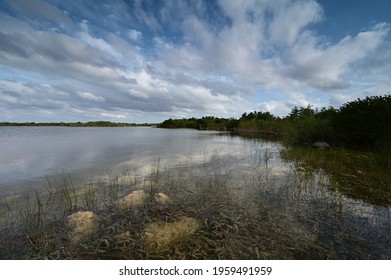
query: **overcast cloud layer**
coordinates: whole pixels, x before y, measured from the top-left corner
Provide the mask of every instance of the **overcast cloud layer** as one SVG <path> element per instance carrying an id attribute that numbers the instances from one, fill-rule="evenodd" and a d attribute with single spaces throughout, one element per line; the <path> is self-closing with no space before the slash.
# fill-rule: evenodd
<path id="1" fill-rule="evenodd" d="M 160 122 L 167 118 L 198 117 L 208 115 L 223 117 L 239 117 L 244 111 L 263 110 L 281 116 L 287 115 L 293 106 L 338 107 L 345 102 L 369 95 L 389 94 L 391 87 L 391 52 L 390 25 L 376 11 L 391 10 L 389 2 L 379 0 L 378 10 L 366 11 L 374 16 L 358 19 L 363 11 L 343 6 L 346 13 L 357 11 L 357 17 L 345 26 L 337 3 L 329 9 L 316 1 L 273 0 L 247 1 L 81 1 L 4 0 L 0 4 L 0 121 L 73 121 L 106 120 L 126 122 Z M 333 29 L 333 24 L 342 24 Z"/>

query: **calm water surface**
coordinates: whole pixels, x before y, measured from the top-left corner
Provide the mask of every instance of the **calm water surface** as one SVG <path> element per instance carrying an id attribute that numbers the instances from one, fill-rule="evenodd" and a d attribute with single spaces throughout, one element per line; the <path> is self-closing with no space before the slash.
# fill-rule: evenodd
<path id="1" fill-rule="evenodd" d="M 141 175 L 149 171 L 148 167 L 158 163 L 169 166 L 192 160 L 201 160 L 209 154 L 227 154 L 241 156 L 247 156 L 251 149 L 247 140 L 224 133 L 199 131 L 186 129 L 170 130 L 147 127 L 101 128 L 81 127 L 0 127 L 0 194 L 25 188 L 32 184 L 42 183 L 48 177 L 64 173 L 79 177 L 88 177 L 107 176 L 108 172 L 123 173 L 133 173 Z"/>

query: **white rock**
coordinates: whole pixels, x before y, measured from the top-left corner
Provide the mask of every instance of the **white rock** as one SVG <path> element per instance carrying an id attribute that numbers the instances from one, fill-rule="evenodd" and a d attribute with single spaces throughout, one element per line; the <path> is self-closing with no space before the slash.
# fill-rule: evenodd
<path id="1" fill-rule="evenodd" d="M 313 142 L 312 146 L 321 149 L 331 148 L 331 146 L 327 143 L 323 141 L 318 141 L 314 143 Z"/>
<path id="2" fill-rule="evenodd" d="M 163 193 L 159 192 L 154 195 L 155 202 L 161 205 L 166 205 L 171 203 L 171 198 L 167 195 Z"/>
<path id="3" fill-rule="evenodd" d="M 126 208 L 134 206 L 139 206 L 144 205 L 146 201 L 149 196 L 150 195 L 142 190 L 138 190 L 132 192 L 128 195 L 116 201 L 116 205 L 121 208 Z"/>
<path id="4" fill-rule="evenodd" d="M 175 241 L 189 236 L 193 234 L 201 228 L 201 223 L 197 220 L 193 218 L 189 217 L 184 217 L 179 220 L 171 223 L 165 222 L 156 222 L 149 224 L 146 228 L 144 232 L 144 240 L 147 246 L 153 248 L 157 248 L 168 245 Z"/>
<path id="5" fill-rule="evenodd" d="M 69 215 L 66 219 L 65 224 L 69 231 L 69 235 L 72 243 L 77 243 L 94 234 L 98 230 L 99 226 L 99 216 L 90 211 L 80 211 Z"/>
<path id="6" fill-rule="evenodd" d="M 308 171 L 304 168 L 305 167 L 300 166 L 298 167 L 297 168 L 298 173 L 299 172 L 303 172 L 304 173 Z"/>

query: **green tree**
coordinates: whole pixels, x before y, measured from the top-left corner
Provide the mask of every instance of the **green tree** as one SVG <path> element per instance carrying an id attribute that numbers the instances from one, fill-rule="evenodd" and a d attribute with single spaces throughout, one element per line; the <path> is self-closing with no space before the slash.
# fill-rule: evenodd
<path id="1" fill-rule="evenodd" d="M 310 104 L 306 107 L 301 107 L 299 108 L 295 106 L 284 120 L 283 131 L 284 138 L 289 142 L 295 144 L 311 144 L 317 141 L 325 141 L 331 144 L 334 144 L 334 132 L 331 124 L 331 120 L 335 112 L 335 108 L 329 107 L 328 109 L 322 108 L 320 112 L 318 109 L 314 110 Z"/>
<path id="2" fill-rule="evenodd" d="M 384 143 L 390 143 L 391 135 L 391 95 L 387 95 L 383 96 L 373 96 L 349 102 L 343 105 L 333 119 L 333 126 L 336 131 L 338 139 L 341 143 L 346 145 L 363 147 L 372 149 L 377 145 L 384 145 Z"/>

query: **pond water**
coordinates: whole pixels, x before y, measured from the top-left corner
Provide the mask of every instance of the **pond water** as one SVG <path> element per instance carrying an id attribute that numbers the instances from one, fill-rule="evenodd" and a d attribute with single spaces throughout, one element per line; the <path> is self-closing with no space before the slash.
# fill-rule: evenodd
<path id="1" fill-rule="evenodd" d="M 158 161 L 162 164 L 169 166 L 190 160 L 203 160 L 204 155 L 214 153 L 244 156 L 249 153 L 247 141 L 225 133 L 198 131 L 186 129 L 170 130 L 146 127 L 97 128 L 87 127 L 80 128 L 70 127 L 0 127 L 0 194 L 24 190 L 29 186 L 42 184 L 48 177 L 63 173 L 80 178 L 106 176 L 110 172 L 118 173 L 122 172 L 143 175 Z"/>
<path id="2" fill-rule="evenodd" d="M 186 129 L 164 129 L 145 127 L 101 128 L 39 127 L 0 127 L 0 196 L 15 196 L 44 186 L 49 177 L 67 174 L 82 185 L 92 181 L 104 181 L 108 175 L 118 177 L 130 175 L 141 180 L 149 176 L 154 169 L 173 170 L 166 178 L 162 177 L 157 185 L 163 186 L 172 185 L 180 186 L 193 193 L 191 189 L 201 186 L 222 186 L 239 210 L 237 220 L 248 218 L 268 222 L 275 232 L 287 234 L 299 248 L 293 249 L 287 245 L 287 250 L 297 250 L 308 245 L 308 255 L 290 253 L 289 257 L 324 258 L 325 254 L 316 253 L 312 251 L 330 251 L 326 256 L 332 258 L 391 259 L 391 208 L 387 206 L 379 206 L 346 196 L 333 188 L 332 178 L 321 169 L 305 173 L 292 162 L 281 160 L 280 151 L 285 148 L 280 142 L 242 137 L 223 132 L 201 131 Z M 208 180 L 212 183 L 198 183 Z M 245 255 L 251 258 L 258 255 Z"/>

